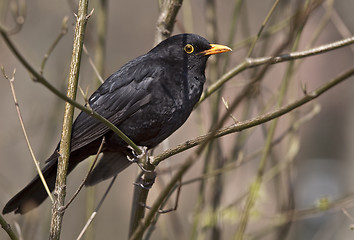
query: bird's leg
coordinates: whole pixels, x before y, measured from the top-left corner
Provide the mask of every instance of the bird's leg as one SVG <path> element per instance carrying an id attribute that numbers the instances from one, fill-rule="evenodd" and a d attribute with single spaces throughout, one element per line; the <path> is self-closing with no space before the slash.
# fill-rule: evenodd
<path id="1" fill-rule="evenodd" d="M 174 189 L 177 189 L 176 198 L 175 204 L 173 208 L 168 209 L 164 209 L 166 210 L 160 208 L 158 211 L 160 214 L 168 213 L 174 211 L 176 211 L 178 207 L 179 199 L 181 189 L 182 185 L 180 180 L 179 183 L 177 187 Z M 148 209 L 150 209 L 152 208 L 144 203 L 140 203 L 141 205 L 142 206 Z M 139 186 L 143 187 L 140 185 L 139 185 Z M 137 183 L 136 185 L 138 185 Z M 172 191 L 174 191 L 173 189 Z"/>

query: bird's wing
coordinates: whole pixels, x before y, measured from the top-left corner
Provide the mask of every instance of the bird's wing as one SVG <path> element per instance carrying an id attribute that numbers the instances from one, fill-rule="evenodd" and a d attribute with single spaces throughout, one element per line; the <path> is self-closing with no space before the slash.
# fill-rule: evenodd
<path id="1" fill-rule="evenodd" d="M 129 71 L 129 64 L 125 66 L 106 80 L 106 82 L 90 97 L 89 102 L 90 107 L 96 112 L 117 126 L 118 125 L 142 107 L 150 102 L 152 92 L 147 90 L 153 81 L 159 79 L 159 75 L 164 73 L 157 68 L 146 67 L 144 63 L 139 63 L 139 66 L 133 66 L 134 71 Z M 74 151 L 97 139 L 107 133 L 110 129 L 98 120 L 83 112 L 81 112 L 75 121 L 73 126 L 72 135 L 71 151 Z"/>

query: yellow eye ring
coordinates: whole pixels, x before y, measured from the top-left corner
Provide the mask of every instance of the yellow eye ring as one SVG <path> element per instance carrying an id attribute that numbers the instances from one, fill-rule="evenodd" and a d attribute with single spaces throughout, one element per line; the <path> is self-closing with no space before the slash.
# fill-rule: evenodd
<path id="1" fill-rule="evenodd" d="M 193 53 L 194 49 L 194 48 L 191 44 L 187 44 L 186 46 L 185 44 L 184 51 L 189 54 Z"/>

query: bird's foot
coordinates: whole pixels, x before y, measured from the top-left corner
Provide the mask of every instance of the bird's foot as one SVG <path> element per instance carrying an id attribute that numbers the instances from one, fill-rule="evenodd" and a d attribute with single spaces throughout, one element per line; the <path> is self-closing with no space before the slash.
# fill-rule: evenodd
<path id="1" fill-rule="evenodd" d="M 128 161 L 130 161 L 132 163 L 136 163 L 143 172 L 148 173 L 153 171 L 147 169 L 146 170 L 141 162 L 139 162 L 139 159 L 143 158 L 145 155 L 146 161 L 149 161 L 150 156 L 149 158 L 147 151 L 148 151 L 147 147 L 143 146 L 139 146 L 139 150 L 140 149 L 142 153 L 141 154 L 137 154 L 131 146 L 128 146 L 128 148 L 132 150 L 132 152 L 131 150 L 133 157 L 127 156 Z"/>
<path id="2" fill-rule="evenodd" d="M 141 150 L 141 154 L 137 154 L 135 150 L 129 145 L 128 148 L 132 150 L 133 151 L 131 151 L 133 155 L 133 159 L 139 159 L 143 157 L 147 153 L 148 149 L 146 146 L 139 146 L 137 147 Z"/>

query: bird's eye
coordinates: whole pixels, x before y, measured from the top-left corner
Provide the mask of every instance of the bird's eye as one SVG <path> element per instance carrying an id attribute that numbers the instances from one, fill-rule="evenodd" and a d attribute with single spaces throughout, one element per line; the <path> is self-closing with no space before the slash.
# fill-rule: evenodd
<path id="1" fill-rule="evenodd" d="M 193 53 L 194 49 L 194 48 L 191 44 L 187 44 L 184 48 L 184 51 L 189 54 Z"/>

